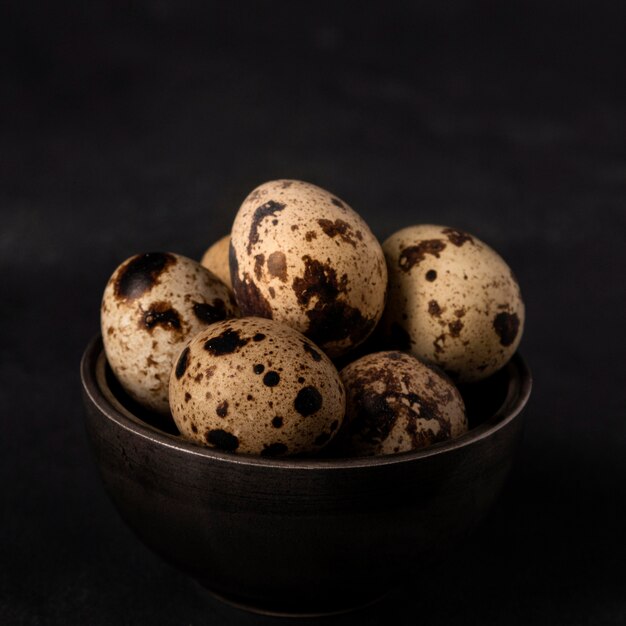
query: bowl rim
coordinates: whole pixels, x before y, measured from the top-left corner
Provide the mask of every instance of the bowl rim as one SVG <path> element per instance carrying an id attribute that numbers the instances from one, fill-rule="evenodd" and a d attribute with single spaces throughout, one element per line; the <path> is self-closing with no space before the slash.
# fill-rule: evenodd
<path id="1" fill-rule="evenodd" d="M 532 376 L 527 364 L 518 350 L 504 367 L 511 370 L 506 397 L 497 411 L 488 419 L 457 438 L 435 444 L 423 449 L 387 455 L 346 458 L 271 458 L 252 455 L 235 454 L 208 447 L 204 447 L 175 435 L 167 433 L 147 423 L 135 416 L 117 400 L 105 382 L 104 376 L 106 360 L 101 334 L 97 333 L 89 342 L 82 356 L 80 364 L 80 375 L 84 394 L 101 415 L 117 427 L 154 444 L 184 454 L 230 465 L 278 469 L 317 470 L 342 470 L 395 465 L 430 457 L 443 455 L 454 450 L 468 447 L 492 436 L 519 416 L 527 403 L 532 387 Z"/>

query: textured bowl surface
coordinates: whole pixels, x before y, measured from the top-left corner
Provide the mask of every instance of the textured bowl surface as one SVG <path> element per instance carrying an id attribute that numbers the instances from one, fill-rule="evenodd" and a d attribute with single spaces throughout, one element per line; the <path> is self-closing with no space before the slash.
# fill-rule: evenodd
<path id="1" fill-rule="evenodd" d="M 170 424 L 137 408 L 120 390 L 107 365 L 99 336 L 87 346 L 81 365 L 87 432 L 106 488 L 123 519 L 152 550 L 195 577 L 212 592 L 231 601 L 261 611 L 297 614 L 331 613 L 359 606 L 381 596 L 415 573 L 421 562 L 449 550 L 483 519 L 499 493 L 510 468 L 522 429 L 520 414 L 531 392 L 530 372 L 519 354 L 502 370 L 485 381 L 461 390 L 468 407 L 470 431 L 460 438 L 419 451 L 386 456 L 345 459 L 275 459 L 229 454 L 183 441 Z"/>

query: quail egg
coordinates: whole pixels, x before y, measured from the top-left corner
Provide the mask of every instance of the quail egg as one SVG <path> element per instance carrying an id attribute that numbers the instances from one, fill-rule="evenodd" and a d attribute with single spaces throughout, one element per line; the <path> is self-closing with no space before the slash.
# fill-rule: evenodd
<path id="1" fill-rule="evenodd" d="M 486 378 L 506 364 L 518 347 L 523 331 L 525 310 L 518 284 L 510 268 L 496 252 L 474 236 L 456 229 L 437 225 L 418 225 L 399 230 L 383 243 L 389 274 L 389 297 L 381 325 L 382 334 L 396 347 L 408 350 L 416 356 L 439 365 L 456 381 L 469 382 Z"/>
<path id="2" fill-rule="evenodd" d="M 225 321 L 213 325 L 194 337 L 180 354 L 170 378 L 170 402 L 172 414 L 181 434 L 192 441 L 229 452 L 278 456 L 317 452 L 331 441 L 343 421 L 345 409 L 345 394 L 339 374 L 327 356 L 311 341 L 292 328 L 268 319 L 249 317 Z"/>
<path id="3" fill-rule="evenodd" d="M 115 271 L 106 285 L 101 306 L 101 329 L 107 359 L 116 377 L 131 397 L 148 409 L 165 414 L 169 413 L 168 385 L 171 368 L 180 350 L 192 336 L 211 324 L 237 314 L 237 307 L 228 288 L 212 273 L 193 260 L 173 253 L 153 252 L 133 256 L 122 263 Z"/>
<path id="4" fill-rule="evenodd" d="M 250 193 L 237 213 L 233 226 L 230 250 L 230 273 L 235 296 L 243 314 L 270 318 L 293 327 L 310 338 L 332 357 L 343 354 L 365 340 L 373 330 L 383 313 L 387 283 L 387 270 L 380 244 L 360 216 L 344 202 L 328 191 L 309 183 L 293 180 L 277 180 L 263 184 Z"/>
<path id="5" fill-rule="evenodd" d="M 225 284 L 232 289 L 229 265 L 229 255 L 230 235 L 226 235 L 210 246 L 205 252 L 201 260 L 201 265 L 211 271 Z"/>
<path id="6" fill-rule="evenodd" d="M 336 451 L 347 455 L 382 455 L 418 449 L 461 435 L 468 429 L 463 400 L 453 383 L 440 371 L 408 354 L 395 351 L 387 351 L 367 355 L 353 362 L 341 371 L 347 398 L 345 423 L 337 438 Z"/>

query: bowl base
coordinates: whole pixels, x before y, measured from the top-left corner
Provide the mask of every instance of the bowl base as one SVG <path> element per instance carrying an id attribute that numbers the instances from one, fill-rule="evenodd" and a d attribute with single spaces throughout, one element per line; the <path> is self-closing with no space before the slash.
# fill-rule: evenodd
<path id="1" fill-rule="evenodd" d="M 362 603 L 325 610 L 299 611 L 287 610 L 282 610 L 278 607 L 274 608 L 249 604 L 238 598 L 236 598 L 216 592 L 198 581 L 201 586 L 215 599 L 239 610 L 263 616 L 289 618 L 295 619 L 300 618 L 317 618 L 330 617 L 350 613 L 364 609 L 380 602 L 392 592 L 387 591 L 381 595 Z"/>

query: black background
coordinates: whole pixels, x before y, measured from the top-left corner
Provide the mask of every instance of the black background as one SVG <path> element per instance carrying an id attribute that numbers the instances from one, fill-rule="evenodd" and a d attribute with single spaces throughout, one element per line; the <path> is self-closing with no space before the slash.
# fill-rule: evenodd
<path id="1" fill-rule="evenodd" d="M 1 395 L 0 624 L 274 624 L 221 605 L 190 580 L 149 553 L 122 523 L 103 491 L 84 436 L 78 370 L 81 352 L 99 325 L 99 299 L 108 276 L 122 259 L 142 250 L 172 250 L 198 259 L 207 246 L 228 230 L 239 203 L 256 184 L 274 178 L 302 178 L 332 190 L 361 213 L 381 239 L 407 224 L 431 222 L 465 228 L 497 249 L 517 272 L 528 309 L 522 349 L 533 370 L 536 385 L 526 415 L 525 440 L 505 492 L 486 524 L 450 562 L 433 570 L 426 587 L 407 587 L 364 613 L 309 624 L 498 624 L 585 625 L 626 623 L 626 413 L 624 368 L 626 189 L 626 9 L 621 2 L 532 1 L 528 2 L 222 3 L 134 2 L 13 2 L 1 20 L 3 77 L 0 128 Z"/>

